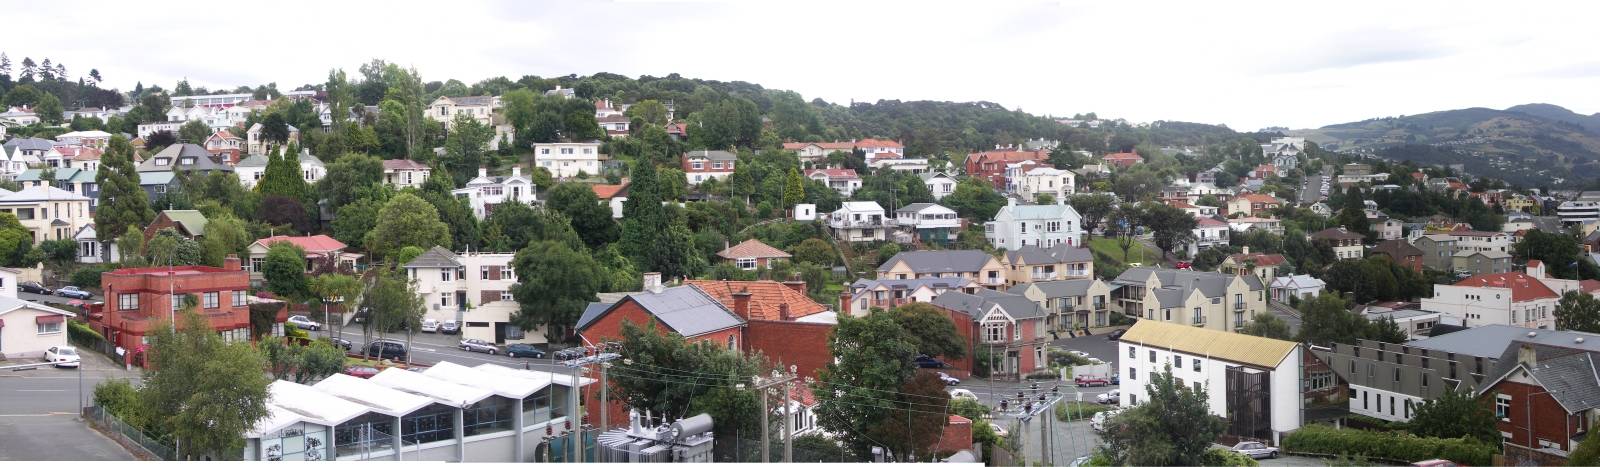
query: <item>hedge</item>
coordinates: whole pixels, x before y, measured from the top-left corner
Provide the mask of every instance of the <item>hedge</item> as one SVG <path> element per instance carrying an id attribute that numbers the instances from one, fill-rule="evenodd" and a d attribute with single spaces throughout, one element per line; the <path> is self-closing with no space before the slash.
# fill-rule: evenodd
<path id="1" fill-rule="evenodd" d="M 72 343 L 82 346 L 97 346 L 104 341 L 104 337 L 86 324 L 75 320 L 69 320 L 67 323 L 69 339 Z"/>
<path id="2" fill-rule="evenodd" d="M 1340 430 L 1321 425 L 1312 425 L 1301 428 L 1285 437 L 1282 444 L 1285 451 L 1296 453 L 1360 456 L 1376 459 L 1410 462 L 1433 459 L 1445 459 L 1468 465 L 1488 465 L 1498 450 L 1493 446 L 1467 438 L 1452 439 L 1438 438 L 1425 438 L 1402 432 L 1385 432 L 1344 429 Z"/>

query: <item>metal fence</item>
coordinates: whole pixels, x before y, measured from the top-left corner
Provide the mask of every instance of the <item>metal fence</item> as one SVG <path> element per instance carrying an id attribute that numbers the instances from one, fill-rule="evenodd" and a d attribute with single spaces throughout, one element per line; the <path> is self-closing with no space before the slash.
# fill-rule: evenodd
<path id="1" fill-rule="evenodd" d="M 123 445 L 132 448 L 136 447 L 143 450 L 149 457 L 162 460 L 175 460 L 175 453 L 173 447 L 159 442 L 139 429 L 122 421 L 114 415 L 97 406 L 93 406 L 84 408 L 84 418 Z"/>

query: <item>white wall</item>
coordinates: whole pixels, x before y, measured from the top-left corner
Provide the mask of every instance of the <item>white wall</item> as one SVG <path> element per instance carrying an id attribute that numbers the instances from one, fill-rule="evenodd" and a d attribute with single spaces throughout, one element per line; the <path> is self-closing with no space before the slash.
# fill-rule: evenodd
<path id="1" fill-rule="evenodd" d="M 19 360 L 30 360 L 42 357 L 45 351 L 51 347 L 68 345 L 66 323 L 61 323 L 60 332 L 39 335 L 35 319 L 39 316 L 56 315 L 53 313 L 26 308 L 21 308 L 0 314 L 0 318 L 6 322 L 4 327 L 0 327 L 0 350 L 8 359 Z"/>
<path id="2" fill-rule="evenodd" d="M 1125 342 L 1118 343 L 1118 371 L 1122 381 L 1120 407 L 1131 407 L 1135 396 L 1141 404 L 1149 400 L 1147 385 L 1152 371 L 1164 371 L 1174 363 L 1174 356 L 1182 356 L 1182 368 L 1172 367 L 1172 376 L 1182 380 L 1184 386 L 1191 387 L 1198 381 L 1207 392 L 1207 402 L 1210 413 L 1225 417 L 1227 412 L 1226 391 L 1227 368 L 1237 364 L 1215 359 Z M 1301 349 L 1296 348 L 1268 375 L 1271 386 L 1271 429 L 1280 434 L 1298 429 L 1302 425 L 1301 412 Z M 1202 361 L 1199 372 L 1193 369 L 1193 361 L 1196 357 Z M 1138 368 L 1137 378 L 1129 378 L 1131 368 Z M 1152 363 L 1149 355 L 1152 350 L 1156 353 L 1156 361 Z M 1129 357 L 1129 348 L 1135 351 L 1134 358 Z"/>
<path id="3" fill-rule="evenodd" d="M 1423 403 L 1424 399 L 1396 392 L 1388 391 L 1352 384 L 1349 389 L 1355 395 L 1355 399 L 1349 399 L 1349 412 L 1390 421 L 1409 421 L 1410 417 L 1406 416 L 1405 403 L 1409 400 L 1413 404 L 1412 415 L 1416 414 L 1415 409 Z M 1380 397 L 1383 411 L 1378 411 Z M 1363 408 L 1363 397 L 1366 398 L 1366 408 Z M 1393 406 L 1393 416 L 1389 413 Z"/>

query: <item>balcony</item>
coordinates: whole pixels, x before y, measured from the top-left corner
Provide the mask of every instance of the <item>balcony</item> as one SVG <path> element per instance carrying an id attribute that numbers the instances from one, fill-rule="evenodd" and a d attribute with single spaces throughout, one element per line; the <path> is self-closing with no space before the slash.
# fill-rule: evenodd
<path id="1" fill-rule="evenodd" d="M 886 309 L 893 308 L 913 302 L 908 298 L 892 298 L 888 299 L 872 299 L 868 301 L 868 306 Z"/>
<path id="2" fill-rule="evenodd" d="M 847 219 L 833 219 L 829 221 L 829 226 L 833 228 L 887 228 L 896 226 L 897 222 L 893 219 L 879 218 L 874 219 L 853 220 Z"/>
<path id="3" fill-rule="evenodd" d="M 1242 302 L 1236 302 L 1234 305 L 1233 309 L 1236 310 L 1244 310 L 1246 307 L 1246 303 Z"/>

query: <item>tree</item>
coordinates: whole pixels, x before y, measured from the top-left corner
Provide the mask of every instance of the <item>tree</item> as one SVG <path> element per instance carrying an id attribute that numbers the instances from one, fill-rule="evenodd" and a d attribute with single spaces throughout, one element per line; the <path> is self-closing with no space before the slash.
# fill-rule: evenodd
<path id="1" fill-rule="evenodd" d="M 309 289 L 314 296 L 324 303 L 325 307 L 329 307 L 338 312 L 339 316 L 338 322 L 343 322 L 343 313 L 354 309 L 358 306 L 363 290 L 363 284 L 355 276 L 333 273 L 325 273 L 314 277 L 310 280 Z M 338 327 L 342 332 L 342 326 Z"/>
<path id="2" fill-rule="evenodd" d="M 200 241 L 202 256 L 202 263 L 220 268 L 228 254 L 233 254 L 243 258 L 246 249 L 254 240 L 254 236 L 250 234 L 246 226 L 245 222 L 230 214 L 223 214 L 211 217 L 206 224 L 205 234 Z"/>
<path id="3" fill-rule="evenodd" d="M 1564 293 L 1553 312 L 1556 319 L 1557 328 L 1561 329 L 1586 332 L 1600 332 L 1600 300 L 1591 295 L 1577 291 L 1569 291 Z"/>
<path id="4" fill-rule="evenodd" d="M 662 125 L 666 124 L 667 112 L 667 107 L 655 99 L 647 99 L 638 102 L 629 107 L 624 113 L 629 117 L 641 120 L 645 125 Z"/>
<path id="5" fill-rule="evenodd" d="M 708 266 L 705 257 L 696 250 L 693 239 L 695 234 L 689 229 L 683 216 L 676 210 L 669 211 L 662 203 L 663 197 L 654 166 L 649 163 L 634 163 L 629 198 L 624 204 L 624 220 L 619 244 L 622 250 L 641 270 L 661 272 L 664 277 L 691 277 Z"/>
<path id="6" fill-rule="evenodd" d="M 481 244 L 479 222 L 467 200 L 452 193 L 456 185 L 451 184 L 453 179 L 447 170 L 436 170 L 424 183 L 421 190 L 417 195 L 434 207 L 440 220 L 447 226 L 454 246 L 463 249 L 477 249 Z"/>
<path id="7" fill-rule="evenodd" d="M 1325 293 L 1312 300 L 1302 301 L 1298 308 L 1302 317 L 1302 324 L 1296 340 L 1324 346 L 1336 343 L 1341 344 L 1352 344 L 1364 336 L 1367 319 L 1347 309 L 1347 302 L 1335 294 Z"/>
<path id="8" fill-rule="evenodd" d="M 146 247 L 146 255 L 150 265 L 198 265 L 202 260 L 202 250 L 198 242 L 184 236 L 169 226 L 160 230 L 151 238 Z M 128 256 L 130 252 L 123 255 Z"/>
<path id="9" fill-rule="evenodd" d="M 1552 276 L 1565 279 L 1576 279 L 1582 251 L 1578 240 L 1570 235 L 1558 232 L 1552 233 L 1534 229 L 1526 232 L 1522 240 L 1516 243 L 1513 251 L 1518 261 L 1540 260 Z"/>
<path id="10" fill-rule="evenodd" d="M 597 300 L 596 294 L 602 290 L 605 273 L 593 257 L 582 250 L 561 242 L 543 240 L 532 244 L 517 253 L 512 264 L 520 282 L 511 289 L 520 307 L 512 320 L 526 331 L 542 325 L 551 341 L 559 340 L 573 326 L 588 304 Z"/>
<path id="11" fill-rule="evenodd" d="M 827 342 L 834 360 L 820 371 L 813 391 L 819 399 L 818 423 L 829 432 L 837 434 L 840 441 L 855 454 L 866 457 L 873 445 L 891 445 L 901 448 L 907 437 L 905 433 L 881 433 L 876 429 L 888 423 L 887 419 L 904 416 L 908 403 L 937 408 L 945 407 L 948 400 L 905 400 L 898 394 L 915 373 L 912 362 L 917 352 L 917 341 L 887 313 L 876 313 L 860 318 L 841 316 Z M 897 450 L 894 454 L 903 457 L 909 453 Z"/>
<path id="12" fill-rule="evenodd" d="M 145 239 L 142 231 L 137 227 L 129 225 L 125 230 L 122 236 L 115 238 L 117 249 L 122 257 L 122 265 L 132 267 L 137 267 L 147 264 L 141 255 L 144 249 Z M 5 244 L 5 230 L 0 230 L 0 253 L 7 251 Z M 0 216 L 0 224 L 4 223 L 4 216 Z M 13 215 L 11 222 L 16 222 Z"/>
<path id="13" fill-rule="evenodd" d="M 332 234 L 334 238 L 349 245 L 364 245 L 365 235 L 376 227 L 378 214 L 386 203 L 387 197 L 380 199 L 362 198 L 338 208 L 335 218 L 332 222 Z"/>
<path id="14" fill-rule="evenodd" d="M 1104 443 L 1099 452 L 1117 465 L 1201 465 L 1201 457 L 1210 448 L 1212 443 L 1227 428 L 1227 421 L 1210 413 L 1207 400 L 1207 388 L 1196 390 L 1176 382 L 1170 371 L 1170 365 L 1167 371 L 1151 371 L 1147 385 L 1148 400 L 1113 417 L 1106 424 L 1103 437 Z"/>
<path id="15" fill-rule="evenodd" d="M 100 188 L 99 198 L 94 216 L 97 234 L 101 235 L 100 242 L 111 242 L 115 236 L 127 231 L 129 227 L 143 227 L 153 220 L 154 214 L 149 205 L 147 194 L 140 185 L 139 175 L 132 161 L 133 148 L 125 138 L 113 135 L 106 151 L 102 156 L 100 169 L 96 172 L 96 183 Z M 102 261 L 110 261 L 110 249 L 104 249 Z M 130 251 L 122 248 L 123 255 L 135 254 L 138 250 Z"/>
<path id="16" fill-rule="evenodd" d="M 1575 448 L 1567 460 L 1567 465 L 1578 466 L 1600 465 L 1600 441 L 1591 441 L 1587 438 Z M 796 442 L 798 443 L 800 439 L 797 437 Z"/>
<path id="17" fill-rule="evenodd" d="M 259 349 L 274 379 L 291 381 L 302 384 L 308 384 L 342 371 L 344 367 L 345 355 L 343 351 L 326 341 L 319 340 L 306 345 L 295 343 L 287 343 L 277 339 L 268 339 L 261 342 Z"/>
<path id="18" fill-rule="evenodd" d="M 261 178 L 257 183 L 255 187 L 256 192 L 260 193 L 265 197 L 278 196 L 288 198 L 303 203 L 311 199 L 310 186 L 305 182 L 298 156 L 292 144 L 285 147 L 281 147 L 273 154 L 268 156 L 268 162 Z"/>
<path id="19" fill-rule="evenodd" d="M 304 250 L 290 242 L 283 241 L 271 244 L 262 264 L 262 273 L 267 289 L 279 297 L 298 302 L 302 302 L 312 297 L 306 274 L 307 268 Z"/>
<path id="20" fill-rule="evenodd" d="M 344 155 L 327 165 L 326 175 L 316 184 L 316 192 L 329 206 L 342 207 L 362 199 L 371 197 L 382 188 L 383 175 L 384 171 L 381 159 L 365 154 L 353 153 Z"/>
<path id="21" fill-rule="evenodd" d="M 1408 429 L 1418 436 L 1440 438 L 1453 438 L 1470 437 L 1492 445 L 1501 440 L 1494 416 L 1485 404 L 1465 391 L 1447 390 L 1441 396 L 1426 401 L 1415 409 L 1414 416 L 1408 424 Z"/>
<path id="22" fill-rule="evenodd" d="M 1116 230 L 1117 244 L 1123 252 L 1122 262 L 1125 264 L 1129 262 L 1129 255 L 1132 247 L 1137 241 L 1137 234 L 1142 222 L 1145 218 L 1142 206 L 1134 203 L 1126 203 L 1117 207 L 1109 219 L 1114 223 L 1114 227 L 1107 228 Z"/>
<path id="23" fill-rule="evenodd" d="M 959 359 L 965 357 L 966 347 L 962 337 L 957 331 L 954 323 L 945 312 L 926 303 L 919 302 L 900 306 L 891 313 L 894 321 L 910 334 L 916 343 L 918 353 L 930 356 L 940 356 L 952 359 Z"/>
<path id="24" fill-rule="evenodd" d="M 985 180 L 974 177 L 961 180 L 951 194 L 940 200 L 943 204 L 955 211 L 963 218 L 984 220 L 993 219 L 994 215 L 1006 204 L 1005 198 L 997 192 Z"/>
<path id="25" fill-rule="evenodd" d="M 1100 225 L 1116 208 L 1116 203 L 1114 198 L 1108 194 L 1101 193 L 1071 195 L 1067 202 L 1080 214 L 1085 234 L 1092 238 L 1093 232 L 1098 229 Z"/>
<path id="26" fill-rule="evenodd" d="M 691 343 L 676 333 L 661 332 L 653 322 L 642 325 L 624 321 L 622 328 L 622 359 L 615 363 L 611 377 L 615 397 L 635 409 L 660 414 L 682 414 L 707 413 L 718 421 L 714 429 L 715 436 L 730 442 L 718 441 L 719 451 L 735 446 L 733 436 L 742 433 L 747 434 L 760 429 L 760 404 L 756 392 L 737 388 L 741 384 L 750 384 L 754 377 L 765 374 L 768 364 L 759 353 L 741 353 L 706 341 Z M 719 455 L 719 460 L 733 461 L 733 456 Z"/>
<path id="27" fill-rule="evenodd" d="M 1193 230 L 1197 227 L 1197 220 L 1193 216 L 1181 209 L 1164 204 L 1156 203 L 1149 203 L 1143 210 L 1143 218 L 1141 223 L 1152 232 L 1152 241 L 1162 252 L 1162 258 L 1166 258 L 1169 252 L 1178 247 L 1194 240 Z"/>
<path id="28" fill-rule="evenodd" d="M 793 255 L 793 259 L 798 262 L 809 263 L 824 266 L 833 266 L 836 262 L 836 256 L 832 244 L 819 238 L 807 238 L 794 247 Z"/>
<path id="29" fill-rule="evenodd" d="M 196 144 L 204 144 L 205 140 L 212 134 L 210 127 L 203 120 L 191 120 L 180 127 L 178 134 L 181 142 Z"/>
<path id="30" fill-rule="evenodd" d="M 28 262 L 26 257 L 33 246 L 33 236 L 28 229 L 22 226 L 13 213 L 0 213 L 0 256 L 3 260 L 4 265 L 8 267 L 32 267 L 36 265 Z"/>
<path id="31" fill-rule="evenodd" d="M 63 106 L 59 99 L 54 95 L 49 93 L 41 93 L 37 106 L 33 110 L 44 123 L 53 125 L 60 124 L 63 120 Z"/>
<path id="32" fill-rule="evenodd" d="M 244 447 L 245 432 L 269 414 L 267 407 L 269 378 L 263 371 L 265 363 L 260 354 L 243 342 L 224 343 L 221 336 L 212 329 L 209 322 L 194 310 L 192 303 L 180 313 L 181 326 L 175 328 L 170 322 L 160 321 L 150 336 L 147 366 L 139 393 L 147 413 L 158 419 L 154 422 L 178 440 L 179 458 L 190 459 L 207 455 L 236 459 Z"/>
<path id="33" fill-rule="evenodd" d="M 805 179 L 796 168 L 791 168 L 787 174 L 785 186 L 783 193 L 783 203 L 785 211 L 793 209 L 794 205 L 803 201 L 805 192 L 804 187 Z"/>
<path id="34" fill-rule="evenodd" d="M 415 332 L 419 327 L 427 309 L 422 297 L 417 291 L 415 282 L 408 280 L 402 269 L 379 270 L 372 278 L 370 286 L 363 294 L 360 301 L 363 307 L 372 313 L 366 329 L 375 328 L 382 334 L 395 329 L 404 329 L 406 333 L 407 348 L 411 348 L 411 340 Z M 409 363 L 409 352 L 407 358 Z"/>
<path id="35" fill-rule="evenodd" d="M 438 212 L 433 206 L 422 199 L 410 193 L 401 193 L 390 199 L 378 212 L 374 228 L 365 235 L 364 242 L 368 251 L 381 258 L 406 246 L 415 246 L 425 250 L 434 246 L 451 247 L 450 228 L 440 220 Z"/>
<path id="36" fill-rule="evenodd" d="M 620 234 L 620 228 L 617 223 L 611 216 L 611 210 L 605 205 L 601 204 L 597 196 L 589 185 L 576 182 L 566 182 L 554 185 L 546 194 L 546 207 L 564 215 L 571 224 L 572 229 L 583 239 L 583 243 L 591 249 L 598 249 L 617 240 Z"/>
<path id="37" fill-rule="evenodd" d="M 519 142 L 526 141 L 525 135 L 530 135 L 532 126 L 539 112 L 536 102 L 537 98 L 533 92 L 527 89 L 517 89 L 505 93 L 502 97 L 508 122 L 512 125 L 518 137 Z"/>
<path id="38" fill-rule="evenodd" d="M 463 113 L 459 113 L 452 122 L 450 131 L 445 141 L 445 155 L 441 162 L 444 168 L 455 177 L 454 182 L 456 186 L 464 185 L 477 170 L 484 165 L 489 143 L 494 135 L 494 129 Z"/>
<path id="39" fill-rule="evenodd" d="M 1271 313 L 1257 313 L 1250 322 L 1246 323 L 1240 332 L 1246 334 L 1282 340 L 1291 340 L 1292 338 L 1289 326 L 1284 320 Z"/>

